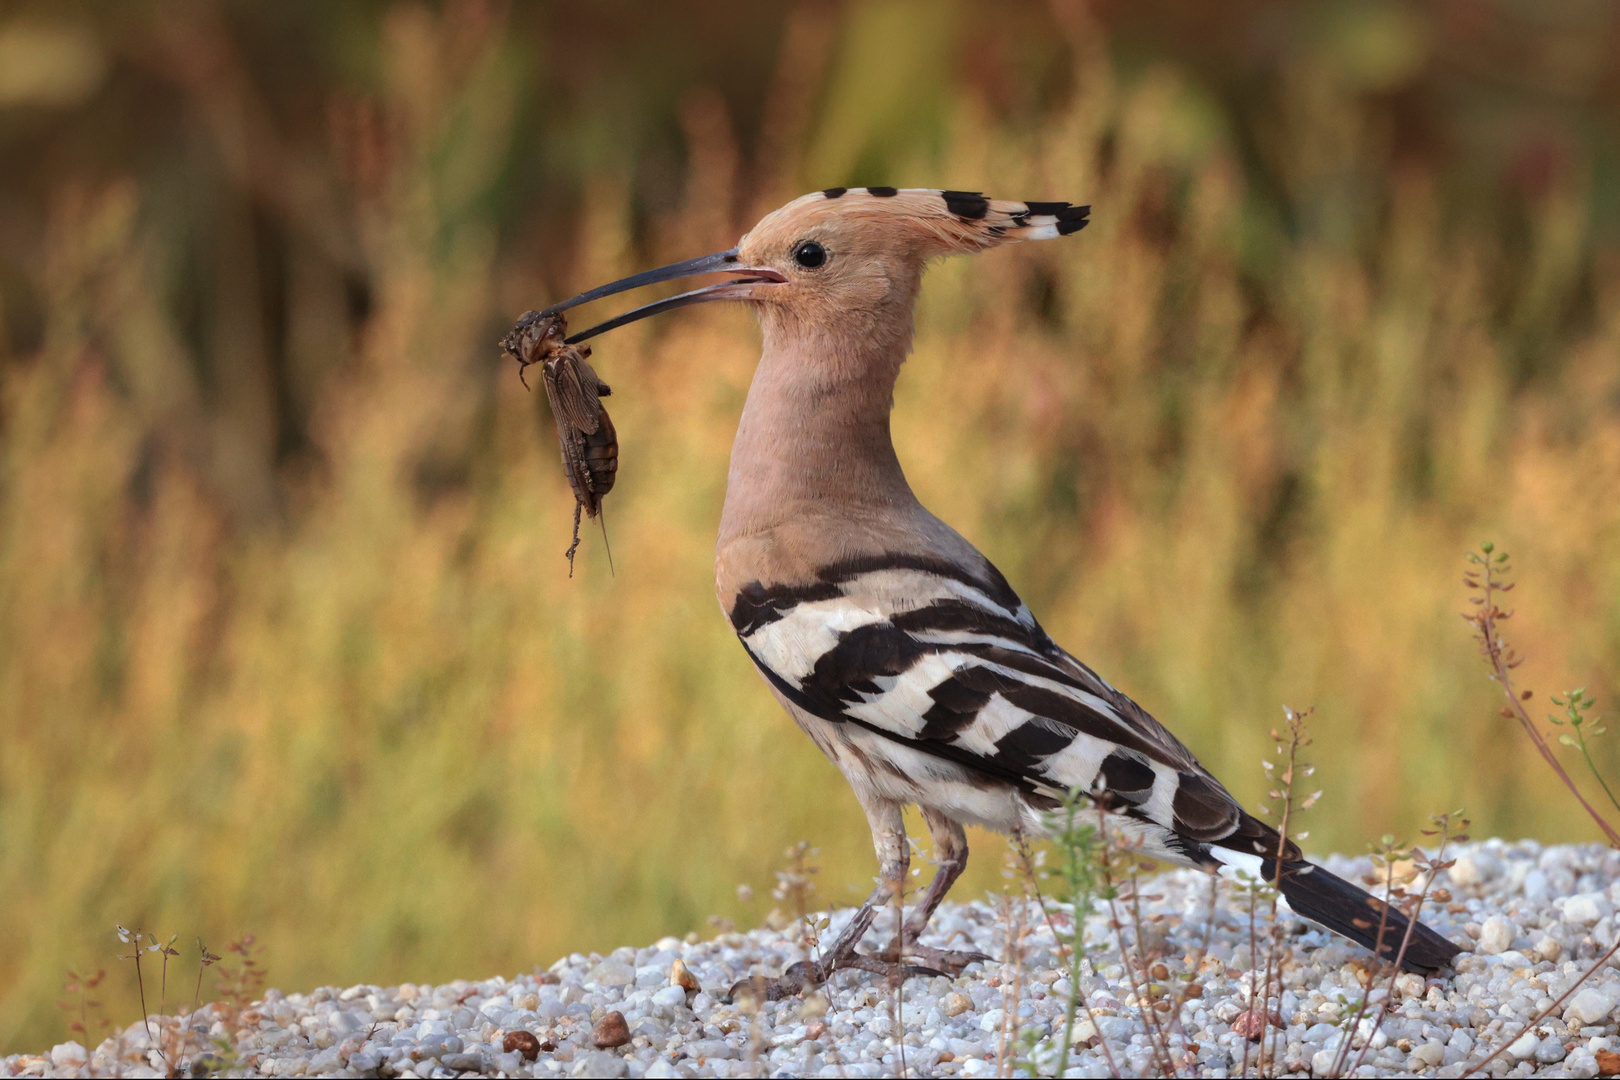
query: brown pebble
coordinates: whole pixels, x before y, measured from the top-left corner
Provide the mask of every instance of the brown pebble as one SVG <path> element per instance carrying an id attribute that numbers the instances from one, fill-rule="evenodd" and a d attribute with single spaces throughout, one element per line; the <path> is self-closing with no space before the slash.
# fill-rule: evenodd
<path id="1" fill-rule="evenodd" d="M 1201 983 L 1194 982 L 1189 984 L 1184 988 L 1182 996 L 1186 999 L 1197 999 L 1202 997 L 1204 991 Z"/>
<path id="2" fill-rule="evenodd" d="M 701 991 L 701 987 L 697 979 L 680 958 L 676 958 L 672 963 L 670 977 L 670 984 L 682 987 L 689 999 Z"/>
<path id="3" fill-rule="evenodd" d="M 1259 1042 L 1266 1028 L 1266 1018 L 1260 1010 L 1248 1010 L 1238 1015 L 1234 1020 L 1231 1026 L 1232 1032 L 1241 1036 L 1252 1042 Z"/>
<path id="4" fill-rule="evenodd" d="M 1162 981 L 1168 978 L 1169 972 L 1167 966 L 1162 963 L 1155 963 L 1150 970 L 1151 979 Z"/>
<path id="5" fill-rule="evenodd" d="M 593 1028 L 593 1042 L 598 1048 L 607 1049 L 622 1046 L 629 1042 L 631 1037 L 626 1020 L 622 1012 L 615 1010 L 607 1013 Z"/>
<path id="6" fill-rule="evenodd" d="M 502 1043 L 503 1051 L 509 1053 L 515 1052 L 521 1054 L 524 1059 L 531 1061 L 536 1060 L 541 1048 L 541 1044 L 535 1035 L 527 1031 L 519 1030 L 507 1032 Z"/>
<path id="7" fill-rule="evenodd" d="M 1620 1053 L 1598 1050 L 1594 1055 L 1598 1068 L 1599 1075 L 1604 1077 L 1620 1075 Z"/>

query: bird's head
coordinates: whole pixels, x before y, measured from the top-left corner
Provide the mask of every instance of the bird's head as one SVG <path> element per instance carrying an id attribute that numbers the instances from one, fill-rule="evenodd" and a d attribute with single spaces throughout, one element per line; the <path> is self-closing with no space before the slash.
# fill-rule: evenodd
<path id="1" fill-rule="evenodd" d="M 829 190 L 803 196 L 763 217 L 733 249 L 638 274 L 591 290 L 547 309 L 545 315 L 646 284 L 709 273 L 732 274 L 731 279 L 640 307 L 569 337 L 570 344 L 653 314 L 696 303 L 725 299 L 750 301 L 760 306 L 763 319 L 801 325 L 881 319 L 886 313 L 909 312 L 926 261 L 937 256 L 974 252 L 1005 243 L 1054 238 L 1075 232 L 1086 226 L 1090 208 L 1062 202 L 1019 202 L 994 200 L 969 192 L 871 187 Z"/>

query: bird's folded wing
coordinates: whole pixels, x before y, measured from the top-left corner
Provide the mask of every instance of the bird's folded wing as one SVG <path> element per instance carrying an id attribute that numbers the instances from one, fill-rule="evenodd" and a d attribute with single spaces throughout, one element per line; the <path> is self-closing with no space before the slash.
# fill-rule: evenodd
<path id="1" fill-rule="evenodd" d="M 759 669 L 784 696 L 817 717 L 858 726 L 1054 800 L 1077 787 L 1193 841 L 1217 841 L 1231 834 L 1244 816 L 1234 799 L 1197 762 L 1185 747 L 1135 703 L 1052 643 L 1004 580 L 987 564 L 977 569 L 891 556 L 825 568 L 815 582 L 791 586 L 748 585 L 731 608 L 732 623 Z"/>

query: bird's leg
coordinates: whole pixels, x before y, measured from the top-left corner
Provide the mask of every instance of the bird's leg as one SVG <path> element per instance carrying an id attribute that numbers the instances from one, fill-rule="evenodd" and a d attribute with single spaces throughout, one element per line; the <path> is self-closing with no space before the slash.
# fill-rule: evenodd
<path id="1" fill-rule="evenodd" d="M 921 810 L 935 846 L 936 871 L 921 901 L 908 918 L 885 954 L 899 959 L 902 955 L 920 960 L 928 966 L 955 976 L 973 962 L 989 962 L 992 958 L 976 951 L 942 950 L 919 944 L 918 939 L 935 911 L 966 866 L 968 853 L 965 831 L 959 823 L 926 807 Z"/>
<path id="2" fill-rule="evenodd" d="M 805 960 L 790 965 L 780 978 L 772 980 L 742 980 L 732 987 L 729 996 L 734 998 L 741 993 L 757 993 L 771 1001 L 784 999 L 821 985 L 836 971 L 856 968 L 896 980 L 909 975 L 931 975 L 943 973 L 930 968 L 916 967 L 858 952 L 857 947 L 881 908 L 891 903 L 904 884 L 909 867 L 909 847 L 905 835 L 901 804 L 873 797 L 860 798 L 869 820 L 880 865 L 879 883 L 828 950 L 816 961 Z"/>

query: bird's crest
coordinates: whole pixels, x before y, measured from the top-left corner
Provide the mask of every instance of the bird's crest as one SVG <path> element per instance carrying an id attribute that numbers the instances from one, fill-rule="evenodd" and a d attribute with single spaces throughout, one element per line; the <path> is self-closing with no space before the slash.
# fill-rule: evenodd
<path id="1" fill-rule="evenodd" d="M 978 251 L 1007 242 L 1051 239 L 1077 232 L 1088 224 L 1090 207 L 1055 201 L 1017 201 L 990 199 L 977 192 L 914 188 L 871 187 L 837 188 L 805 195 L 764 217 L 749 234 L 761 238 L 777 233 L 794 233 L 823 222 L 858 222 L 885 233 L 897 231 L 920 248 L 925 257 Z"/>

